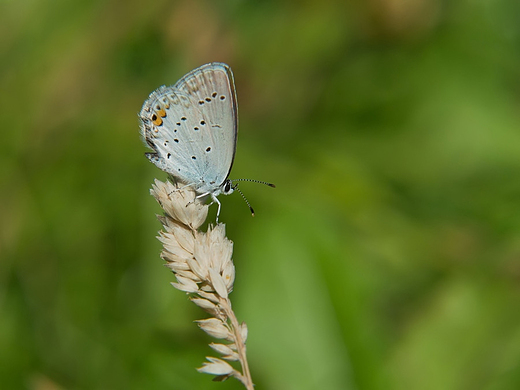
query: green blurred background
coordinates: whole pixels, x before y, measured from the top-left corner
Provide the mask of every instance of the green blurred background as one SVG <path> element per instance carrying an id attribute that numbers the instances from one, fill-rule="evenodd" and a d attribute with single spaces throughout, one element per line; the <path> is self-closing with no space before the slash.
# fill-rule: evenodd
<path id="1" fill-rule="evenodd" d="M 221 198 L 228 237 L 234 241 L 237 278 L 232 298 L 237 316 L 249 325 L 248 357 L 257 389 L 520 389 L 520 2 L 514 1 L 369 0 L 277 1 L 230 0 L 135 1 L 0 0 L 0 184 L 0 385 L 1 389 L 242 389 L 235 379 L 220 384 L 195 371 L 212 352 L 207 345 L 211 340 L 192 321 L 207 316 L 168 284 L 175 279 L 161 263 L 155 214 L 161 211 L 148 192 L 154 179 L 167 177 L 145 159 L 136 116 L 149 93 L 162 84 L 172 84 L 191 69 L 211 61 L 227 62 L 234 71 L 239 104 L 240 132 L 232 178 L 252 178 L 277 183 L 277 189 L 245 183 L 240 186 L 258 213 L 253 219 L 239 195 Z"/>

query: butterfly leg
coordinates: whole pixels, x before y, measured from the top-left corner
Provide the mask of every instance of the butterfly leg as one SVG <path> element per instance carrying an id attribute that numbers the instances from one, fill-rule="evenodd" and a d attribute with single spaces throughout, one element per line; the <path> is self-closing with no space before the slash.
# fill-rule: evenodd
<path id="1" fill-rule="evenodd" d="M 218 222 L 219 213 L 220 215 L 221 204 L 217 197 L 213 194 L 211 194 L 212 200 L 211 204 L 216 202 L 218 204 L 218 208 L 216 218 L 216 223 L 218 224 L 219 220 Z"/>
<path id="2" fill-rule="evenodd" d="M 178 192 L 186 188 L 192 186 L 189 184 L 187 185 L 185 185 L 179 188 L 174 189 L 173 191 L 168 194 L 169 195 L 170 195 L 175 192 Z"/>
<path id="3" fill-rule="evenodd" d="M 197 196 L 191 201 L 186 204 L 186 207 L 195 202 L 196 199 L 202 198 L 210 194 L 209 192 L 202 194 Z M 212 203 L 214 202 L 210 203 L 210 206 Z"/>
<path id="4" fill-rule="evenodd" d="M 206 196 L 211 194 L 211 197 L 212 201 L 207 205 L 210 206 L 214 203 L 217 203 L 218 205 L 216 220 L 216 223 L 218 223 L 218 218 L 220 213 L 221 205 L 220 201 L 218 199 L 213 193 L 208 192 L 199 195 L 194 198 L 193 200 L 186 204 L 186 207 L 191 204 L 196 200 L 194 199 L 202 198 L 206 197 Z"/>

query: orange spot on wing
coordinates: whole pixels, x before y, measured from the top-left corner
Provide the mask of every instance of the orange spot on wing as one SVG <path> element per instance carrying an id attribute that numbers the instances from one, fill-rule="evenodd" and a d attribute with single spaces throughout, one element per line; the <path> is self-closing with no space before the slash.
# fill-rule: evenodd
<path id="1" fill-rule="evenodd" d="M 161 117 L 163 118 L 166 117 L 166 113 L 164 109 L 161 109 L 157 111 L 157 114 Z"/>

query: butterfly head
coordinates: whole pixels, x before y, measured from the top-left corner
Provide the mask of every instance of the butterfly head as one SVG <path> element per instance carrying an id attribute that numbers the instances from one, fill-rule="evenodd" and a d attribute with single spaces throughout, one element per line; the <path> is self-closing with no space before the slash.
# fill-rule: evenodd
<path id="1" fill-rule="evenodd" d="M 222 185 L 221 188 L 221 193 L 225 195 L 227 195 L 232 194 L 235 189 L 236 187 L 237 186 L 232 184 L 231 180 L 227 179 L 226 179 Z"/>

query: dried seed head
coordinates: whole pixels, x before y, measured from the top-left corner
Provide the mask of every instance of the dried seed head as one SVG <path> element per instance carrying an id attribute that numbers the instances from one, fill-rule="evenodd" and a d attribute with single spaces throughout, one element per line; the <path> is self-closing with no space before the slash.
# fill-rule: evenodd
<path id="1" fill-rule="evenodd" d="M 218 339 L 233 339 L 233 336 L 227 327 L 223 323 L 222 321 L 216 318 L 210 318 L 208 319 L 195 321 L 199 326 L 203 330 L 210 335 Z"/>
<path id="2" fill-rule="evenodd" d="M 224 344 L 210 343 L 210 347 L 222 355 L 222 358 L 229 361 L 235 361 L 239 360 L 239 355 L 232 349 L 227 345 Z"/>
<path id="3" fill-rule="evenodd" d="M 177 221 L 189 227 L 194 230 L 198 229 L 206 219 L 208 211 L 208 205 L 203 204 L 199 198 L 196 198 L 196 193 L 190 187 L 184 186 L 178 186 L 171 183 L 169 181 L 165 183 L 155 180 L 155 183 L 152 187 L 151 194 L 154 196 L 168 216 Z"/>
<path id="4" fill-rule="evenodd" d="M 206 299 L 192 297 L 192 298 L 189 299 L 198 306 L 200 307 L 209 313 L 213 315 L 217 315 L 218 311 L 218 307 L 212 302 Z"/>
<path id="5" fill-rule="evenodd" d="M 200 372 L 219 376 L 225 375 L 229 375 L 235 372 L 232 366 L 226 362 L 220 359 L 209 357 L 207 357 L 208 362 L 203 363 L 203 367 L 196 369 Z"/>
<path id="6" fill-rule="evenodd" d="M 220 274 L 213 269 L 210 269 L 209 272 L 211 283 L 213 287 L 220 297 L 227 299 L 228 295 L 227 287 L 224 280 Z"/>
<path id="7" fill-rule="evenodd" d="M 198 230 L 207 216 L 208 206 L 201 203 L 194 191 L 189 188 L 161 182 L 156 180 L 151 192 L 166 213 L 158 217 L 164 228 L 157 237 L 163 246 L 161 257 L 166 261 L 166 265 L 175 275 L 177 282 L 171 284 L 176 288 L 189 294 L 191 301 L 214 317 L 194 322 L 213 338 L 228 340 L 229 344 L 211 344 L 212 348 L 222 355 L 222 359 L 207 357 L 208 361 L 198 371 L 216 376 L 214 380 L 224 380 L 233 375 L 249 389 L 253 389 L 245 352 L 245 342 L 247 338 L 247 326 L 243 323 L 239 325 L 235 315 L 232 310 L 228 295 L 233 289 L 235 270 L 232 260 L 233 243 L 225 235 L 225 228 L 222 223 L 214 227 L 210 225 L 205 233 Z M 240 361 L 243 372 L 237 371 L 225 361 Z"/>

